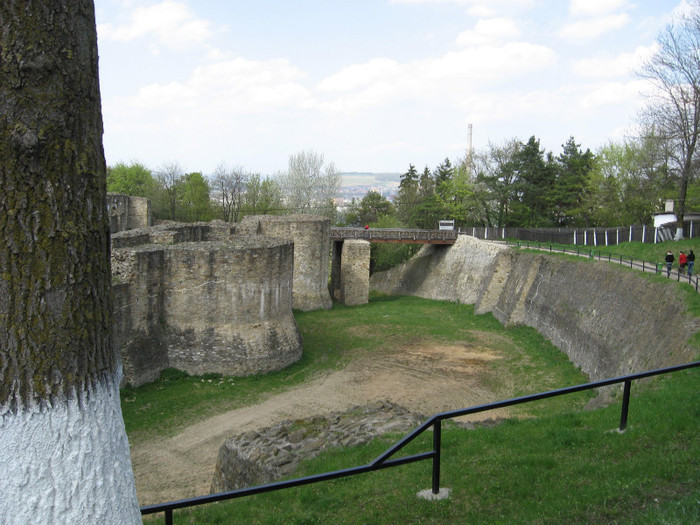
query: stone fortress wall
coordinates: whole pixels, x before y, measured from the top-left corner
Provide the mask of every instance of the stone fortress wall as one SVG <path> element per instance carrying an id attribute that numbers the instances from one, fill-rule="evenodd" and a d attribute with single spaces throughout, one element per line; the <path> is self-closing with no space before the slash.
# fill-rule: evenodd
<path id="1" fill-rule="evenodd" d="M 328 288 L 329 259 L 330 255 L 330 220 L 315 215 L 298 214 L 289 216 L 274 216 L 270 215 L 246 216 L 236 228 L 236 235 L 261 235 L 292 240 L 294 244 L 294 269 L 293 308 L 304 311 L 332 308 L 332 302 Z"/>
<path id="2" fill-rule="evenodd" d="M 410 262 L 371 277 L 370 289 L 388 293 L 409 295 L 474 304 L 476 314 L 490 312 L 505 325 L 520 324 L 534 327 L 560 349 L 593 380 L 606 378 L 689 362 L 696 357 L 697 351 L 688 341 L 700 327 L 697 319 L 685 313 L 686 307 L 678 286 L 673 283 L 652 282 L 633 272 L 627 272 L 604 262 L 578 261 L 518 251 L 493 243 L 462 235 L 453 246 L 425 246 Z"/>
<path id="3" fill-rule="evenodd" d="M 148 228 L 154 224 L 150 201 L 146 198 L 130 196 L 113 193 L 107 193 L 107 206 L 110 223 L 110 232 L 113 234 L 122 231 L 144 228 Z"/>
<path id="4" fill-rule="evenodd" d="M 291 240 L 257 235 L 237 235 L 230 225 L 215 222 L 204 224 L 169 224 L 115 234 L 112 238 L 112 264 L 114 307 L 114 340 L 121 352 L 124 369 L 124 383 L 139 385 L 157 378 L 164 368 L 173 367 L 195 374 L 212 372 L 230 375 L 242 375 L 268 372 L 288 366 L 302 357 L 302 342 L 292 311 L 292 290 L 295 246 Z"/>

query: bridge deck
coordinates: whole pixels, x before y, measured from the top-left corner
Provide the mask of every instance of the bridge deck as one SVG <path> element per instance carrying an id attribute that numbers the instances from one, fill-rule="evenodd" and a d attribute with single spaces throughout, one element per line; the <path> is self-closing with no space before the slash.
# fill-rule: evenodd
<path id="1" fill-rule="evenodd" d="M 339 241 L 349 239 L 361 239 L 373 242 L 394 243 L 431 244 L 454 244 L 457 238 L 457 231 L 453 230 L 426 230 L 414 229 L 356 228 L 331 227 L 330 237 L 332 241 Z"/>

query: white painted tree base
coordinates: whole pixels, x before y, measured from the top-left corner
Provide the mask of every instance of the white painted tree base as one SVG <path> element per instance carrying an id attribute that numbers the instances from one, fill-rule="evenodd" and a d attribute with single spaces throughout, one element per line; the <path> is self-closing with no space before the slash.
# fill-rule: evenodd
<path id="1" fill-rule="evenodd" d="M 31 409 L 16 416 L 0 408 L 0 505 L 0 523 L 5 525 L 20 524 L 101 524 L 128 525 L 142 522 L 137 500 L 128 444 L 124 427 L 119 398 L 119 372 L 109 385 L 101 385 L 88 395 L 84 392 L 71 399 L 44 410 Z"/>

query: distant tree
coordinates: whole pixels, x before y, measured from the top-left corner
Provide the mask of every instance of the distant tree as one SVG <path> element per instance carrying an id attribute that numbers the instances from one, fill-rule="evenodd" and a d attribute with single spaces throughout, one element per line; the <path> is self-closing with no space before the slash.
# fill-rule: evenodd
<path id="1" fill-rule="evenodd" d="M 552 189 L 553 212 L 555 216 L 555 225 L 560 226 L 585 225 L 585 219 L 583 209 L 584 192 L 587 185 L 587 181 L 593 168 L 594 156 L 588 149 L 583 153 L 579 146 L 571 136 L 563 146 L 563 150 L 556 160 L 556 181 Z"/>
<path id="2" fill-rule="evenodd" d="M 553 225 L 554 220 L 552 193 L 556 178 L 556 167 L 551 153 L 545 155 L 545 151 L 540 149 L 540 141 L 533 136 L 517 150 L 513 158 L 513 166 L 518 180 L 517 185 L 519 201 L 516 211 L 518 218 L 519 226 L 530 227 L 548 227 Z"/>
<path id="3" fill-rule="evenodd" d="M 178 208 L 179 194 L 181 190 L 180 186 L 184 172 L 181 166 L 172 160 L 163 164 L 156 172 L 155 178 L 158 184 L 158 190 L 154 204 L 154 215 L 159 218 L 163 218 L 171 220 L 176 220 L 178 216 Z"/>
<path id="4" fill-rule="evenodd" d="M 445 160 L 435 169 L 434 174 L 434 178 L 436 187 L 436 191 L 440 192 L 441 185 L 450 180 L 454 173 L 454 169 L 448 157 Z"/>
<path id="5" fill-rule="evenodd" d="M 439 200 L 441 210 L 439 218 L 453 219 L 457 225 L 466 225 L 472 223 L 477 215 L 478 204 L 475 197 L 474 183 L 471 179 L 471 175 L 472 171 L 467 163 L 467 158 L 454 172 L 452 178 L 442 184 L 443 190 Z M 435 227 L 436 218 L 433 223 L 433 227 Z"/>
<path id="6" fill-rule="evenodd" d="M 252 174 L 249 178 L 246 187 L 241 210 L 241 216 L 250 215 L 264 215 L 269 214 L 274 215 L 283 214 L 282 190 L 278 182 L 274 179 L 267 177 L 262 180 L 260 174 Z"/>
<path id="7" fill-rule="evenodd" d="M 153 198 L 157 187 L 151 171 L 144 165 L 138 162 L 132 161 L 129 165 L 120 162 L 111 167 L 107 167 L 107 191 L 127 195 L 140 197 Z"/>
<path id="8" fill-rule="evenodd" d="M 212 219 L 212 214 L 209 185 L 207 181 L 200 172 L 195 172 L 184 175 L 177 184 L 178 192 L 178 201 L 179 219 L 187 222 L 208 221 Z"/>
<path id="9" fill-rule="evenodd" d="M 333 163 L 326 164 L 324 156 L 310 150 L 300 152 L 289 157 L 288 171 L 279 178 L 282 189 L 284 201 L 290 213 L 309 213 L 326 216 L 332 219 L 335 214 L 334 199 L 339 192 L 341 184 L 341 175 Z"/>
<path id="10" fill-rule="evenodd" d="M 106 170 L 102 141 L 103 130 L 99 90 L 97 36 L 92 0 L 56 0 L 49 2 L 0 2 L 0 190 L 0 423 L 0 523 L 7 525 L 35 523 L 141 523 L 126 435 L 119 402 L 120 364 L 111 333 L 112 321 L 111 278 L 109 252 L 109 220 L 106 207 Z"/>
<path id="11" fill-rule="evenodd" d="M 246 190 L 246 184 L 251 176 L 241 167 L 230 168 L 225 163 L 221 163 L 216 168 L 212 177 L 212 194 L 217 199 L 219 206 L 221 219 L 227 222 L 238 222 Z"/>
<path id="12" fill-rule="evenodd" d="M 673 183 L 668 175 L 665 142 L 650 134 L 639 139 L 625 141 L 621 144 L 611 143 L 603 147 L 597 152 L 591 177 L 586 192 L 586 201 L 593 225 L 614 226 L 634 224 L 649 224 L 661 201 L 673 194 Z"/>
<path id="13" fill-rule="evenodd" d="M 513 226 L 511 214 L 513 205 L 518 199 L 518 173 L 515 166 L 515 156 L 522 146 L 521 142 L 514 138 L 499 145 L 489 144 L 487 151 L 474 156 L 476 179 L 475 197 L 487 225 L 500 226 Z"/>
<path id="14" fill-rule="evenodd" d="M 415 220 L 415 208 L 419 201 L 418 197 L 419 177 L 414 165 L 409 163 L 409 169 L 401 177 L 398 194 L 395 201 L 396 203 L 398 218 L 402 223 L 408 227 L 416 227 Z"/>
<path id="15" fill-rule="evenodd" d="M 357 219 L 358 223 L 363 225 L 367 224 L 374 223 L 382 216 L 387 215 L 392 215 L 394 211 L 392 203 L 376 191 L 369 191 L 362 199 L 360 202 L 357 214 Z"/>
<path id="16" fill-rule="evenodd" d="M 672 174 L 677 178 L 678 186 L 676 213 L 678 220 L 676 238 L 683 237 L 683 223 L 687 207 L 686 202 L 688 187 L 697 176 L 698 168 L 698 140 L 700 136 L 700 3 L 696 0 L 690 3 L 691 11 L 682 16 L 676 24 L 670 24 L 658 39 L 658 45 L 654 54 L 641 68 L 640 73 L 642 77 L 651 81 L 655 90 L 650 94 L 645 113 L 645 122 L 649 125 L 653 125 L 656 132 L 668 145 Z"/>
<path id="17" fill-rule="evenodd" d="M 370 274 L 387 270 L 410 259 L 420 249 L 420 245 L 413 244 L 393 243 L 372 243 L 370 253 Z M 404 227 L 395 216 L 387 214 L 378 217 L 377 221 L 373 224 L 378 228 L 397 228 Z"/>
<path id="18" fill-rule="evenodd" d="M 431 172 L 427 165 L 425 167 L 419 179 L 419 195 L 422 199 L 433 197 L 435 193 L 435 181 Z"/>

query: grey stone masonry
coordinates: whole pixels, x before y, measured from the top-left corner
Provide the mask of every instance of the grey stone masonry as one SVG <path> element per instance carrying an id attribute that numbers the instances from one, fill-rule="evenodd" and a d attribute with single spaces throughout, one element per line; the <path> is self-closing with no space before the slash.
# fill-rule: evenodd
<path id="1" fill-rule="evenodd" d="M 328 448 L 348 447 L 367 443 L 376 437 L 389 432 L 404 434 L 419 426 L 426 418 L 388 401 L 381 401 L 370 405 L 355 407 L 346 412 L 335 412 L 325 416 L 317 416 L 301 420 L 286 420 L 274 426 L 257 431 L 252 431 L 230 438 L 221 446 L 210 491 L 215 493 L 268 483 L 292 475 L 300 462 L 314 457 Z"/>
<path id="2" fill-rule="evenodd" d="M 370 254 L 370 242 L 363 240 L 345 240 L 342 248 L 340 268 L 340 300 L 342 304 L 349 306 L 364 304 L 368 303 L 369 299 L 369 276 Z"/>
<path id="3" fill-rule="evenodd" d="M 330 220 L 321 216 L 298 214 L 299 215 L 279 216 L 264 215 L 256 216 L 245 216 L 236 229 L 236 236 L 261 235 L 283 239 L 294 242 L 293 308 L 305 311 L 332 308 L 332 303 L 328 288 L 328 283 L 330 248 Z"/>
<path id="4" fill-rule="evenodd" d="M 292 310 L 293 243 L 284 239 L 251 235 L 243 237 L 232 236 L 229 224 L 173 224 L 115 234 L 112 239 L 112 268 L 114 307 L 114 337 L 124 365 L 124 383 L 139 385 L 157 378 L 163 368 L 174 367 L 192 374 L 217 373 L 228 375 L 246 375 L 278 370 L 297 361 L 302 356 L 302 341 Z"/>

